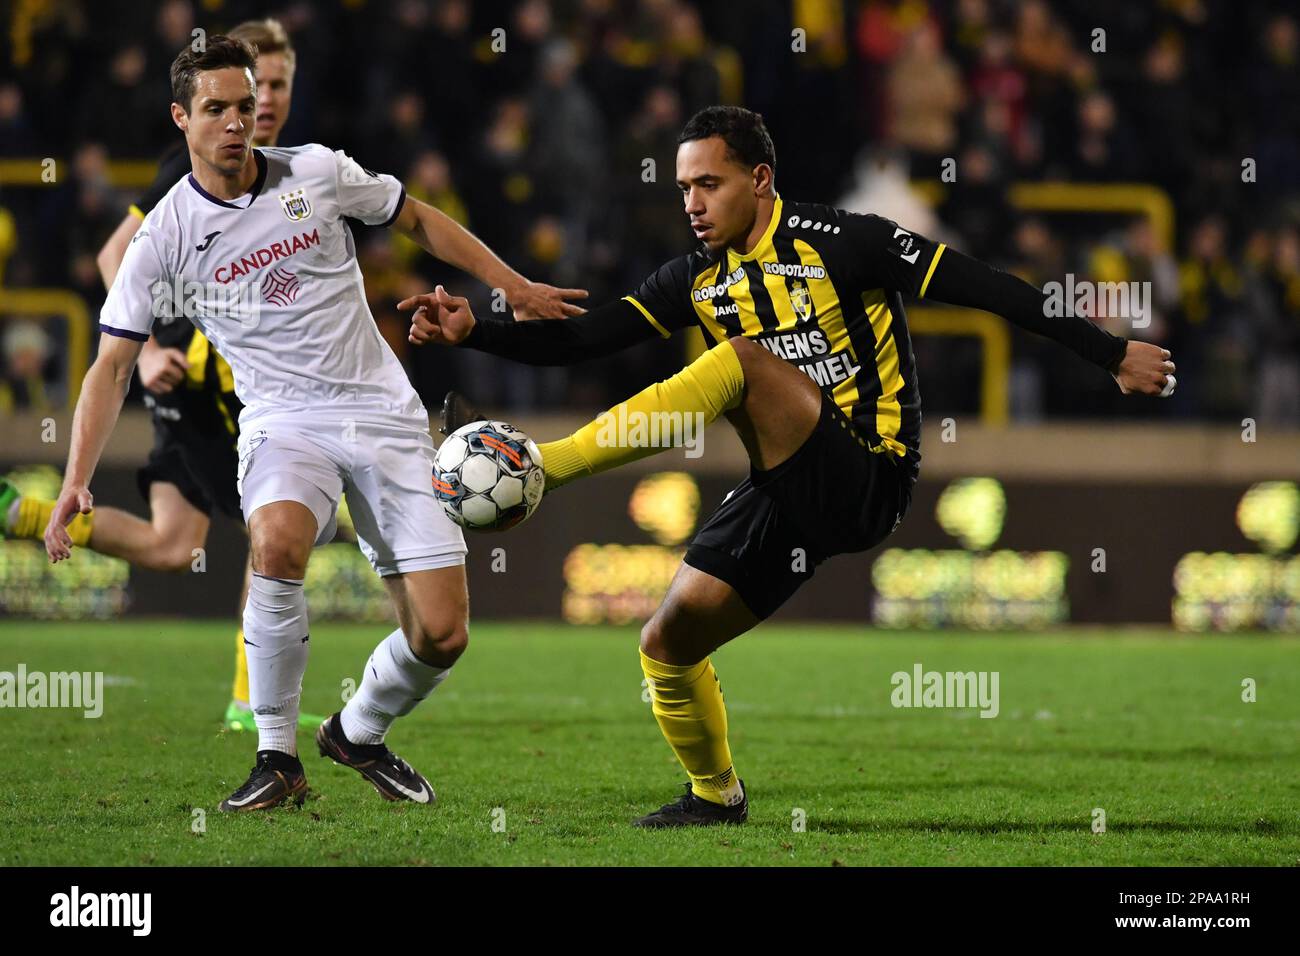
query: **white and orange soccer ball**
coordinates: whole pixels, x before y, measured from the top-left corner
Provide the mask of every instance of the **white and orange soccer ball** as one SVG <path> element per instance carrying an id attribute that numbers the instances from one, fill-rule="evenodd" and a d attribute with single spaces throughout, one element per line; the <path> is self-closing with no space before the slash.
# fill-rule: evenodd
<path id="1" fill-rule="evenodd" d="M 521 523 L 534 512 L 544 493 L 544 478 L 541 455 L 535 442 L 524 433 L 508 423 L 497 421 L 476 421 L 455 430 L 437 450 L 434 461 L 433 486 L 437 497 L 447 515 L 462 528 L 478 531 L 502 531 Z"/>

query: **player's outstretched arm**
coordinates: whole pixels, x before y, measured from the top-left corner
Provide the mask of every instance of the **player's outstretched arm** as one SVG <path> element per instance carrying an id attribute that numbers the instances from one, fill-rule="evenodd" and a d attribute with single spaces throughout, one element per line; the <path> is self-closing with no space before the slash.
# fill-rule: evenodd
<path id="1" fill-rule="evenodd" d="M 435 257 L 473 275 L 492 288 L 502 289 L 518 320 L 556 319 L 580 315 L 586 310 L 566 300 L 587 298 L 588 292 L 582 289 L 566 289 L 529 281 L 506 264 L 478 238 L 439 210 L 407 196 L 393 226 Z"/>
<path id="2" fill-rule="evenodd" d="M 44 534 L 45 549 L 53 563 L 70 557 L 72 542 L 65 527 L 76 513 L 88 514 L 93 506 L 89 483 L 118 417 L 142 343 L 133 339 L 102 333 L 97 358 L 85 377 L 75 411 L 70 451 L 63 486 Z"/>
<path id="3" fill-rule="evenodd" d="M 612 354 L 634 344 L 659 337 L 655 330 L 627 300 L 620 300 L 569 319 L 545 319 L 523 323 L 491 319 L 477 320 L 466 298 L 450 295 L 441 285 L 434 292 L 408 298 L 398 304 L 399 310 L 414 309 L 408 340 L 415 345 L 430 343 L 465 346 L 531 365 L 569 365 Z"/>
<path id="4" fill-rule="evenodd" d="M 1023 280 L 951 249 L 942 248 L 937 252 L 932 274 L 922 291 L 925 298 L 956 305 L 982 309 L 1000 315 L 1024 329 L 1054 340 L 1112 374 L 1124 395 L 1136 393 L 1165 397 L 1172 393 L 1176 381 L 1170 352 L 1159 346 L 1112 335 L 1082 316 L 1052 316 L 1046 306 L 1047 294 Z"/>

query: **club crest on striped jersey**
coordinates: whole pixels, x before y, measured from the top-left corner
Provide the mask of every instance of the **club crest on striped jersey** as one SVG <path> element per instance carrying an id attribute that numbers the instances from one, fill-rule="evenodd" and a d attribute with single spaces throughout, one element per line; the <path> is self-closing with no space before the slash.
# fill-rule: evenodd
<path id="1" fill-rule="evenodd" d="M 305 220 L 311 216 L 313 209 L 311 202 L 305 194 L 305 190 L 301 188 L 290 192 L 279 195 L 279 200 L 286 217 L 290 220 L 295 222 Z"/>
<path id="2" fill-rule="evenodd" d="M 812 315 L 812 306 L 811 297 L 808 287 L 796 278 L 791 285 L 789 292 L 791 304 L 798 322 L 806 322 Z"/>

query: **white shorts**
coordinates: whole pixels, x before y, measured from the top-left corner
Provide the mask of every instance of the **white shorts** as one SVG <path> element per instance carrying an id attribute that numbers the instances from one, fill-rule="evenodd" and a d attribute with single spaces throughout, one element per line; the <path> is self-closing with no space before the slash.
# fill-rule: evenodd
<path id="1" fill-rule="evenodd" d="M 290 500 L 303 504 L 315 515 L 318 527 L 316 546 L 328 542 L 335 534 L 339 498 L 344 492 L 361 550 L 381 577 L 463 564 L 467 550 L 461 529 L 447 517 L 432 491 L 433 443 L 426 430 L 399 423 L 354 422 L 265 419 L 240 430 L 237 482 L 246 523 L 258 508 L 275 501 Z"/>

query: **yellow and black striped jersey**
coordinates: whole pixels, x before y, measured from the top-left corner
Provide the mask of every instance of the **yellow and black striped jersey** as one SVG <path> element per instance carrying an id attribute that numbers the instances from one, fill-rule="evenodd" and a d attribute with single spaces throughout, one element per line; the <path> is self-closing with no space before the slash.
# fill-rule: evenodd
<path id="1" fill-rule="evenodd" d="M 914 472 L 918 468 L 921 416 L 918 382 L 902 298 L 903 293 L 922 298 L 945 248 L 878 216 L 852 213 L 821 204 L 785 202 L 778 196 L 769 228 L 751 251 L 743 256 L 730 248 L 716 255 L 700 251 L 669 261 L 626 298 L 662 336 L 698 323 L 710 345 L 738 335 L 753 339 L 812 378 L 852 420 L 874 452 L 894 454 L 906 460 Z"/>

